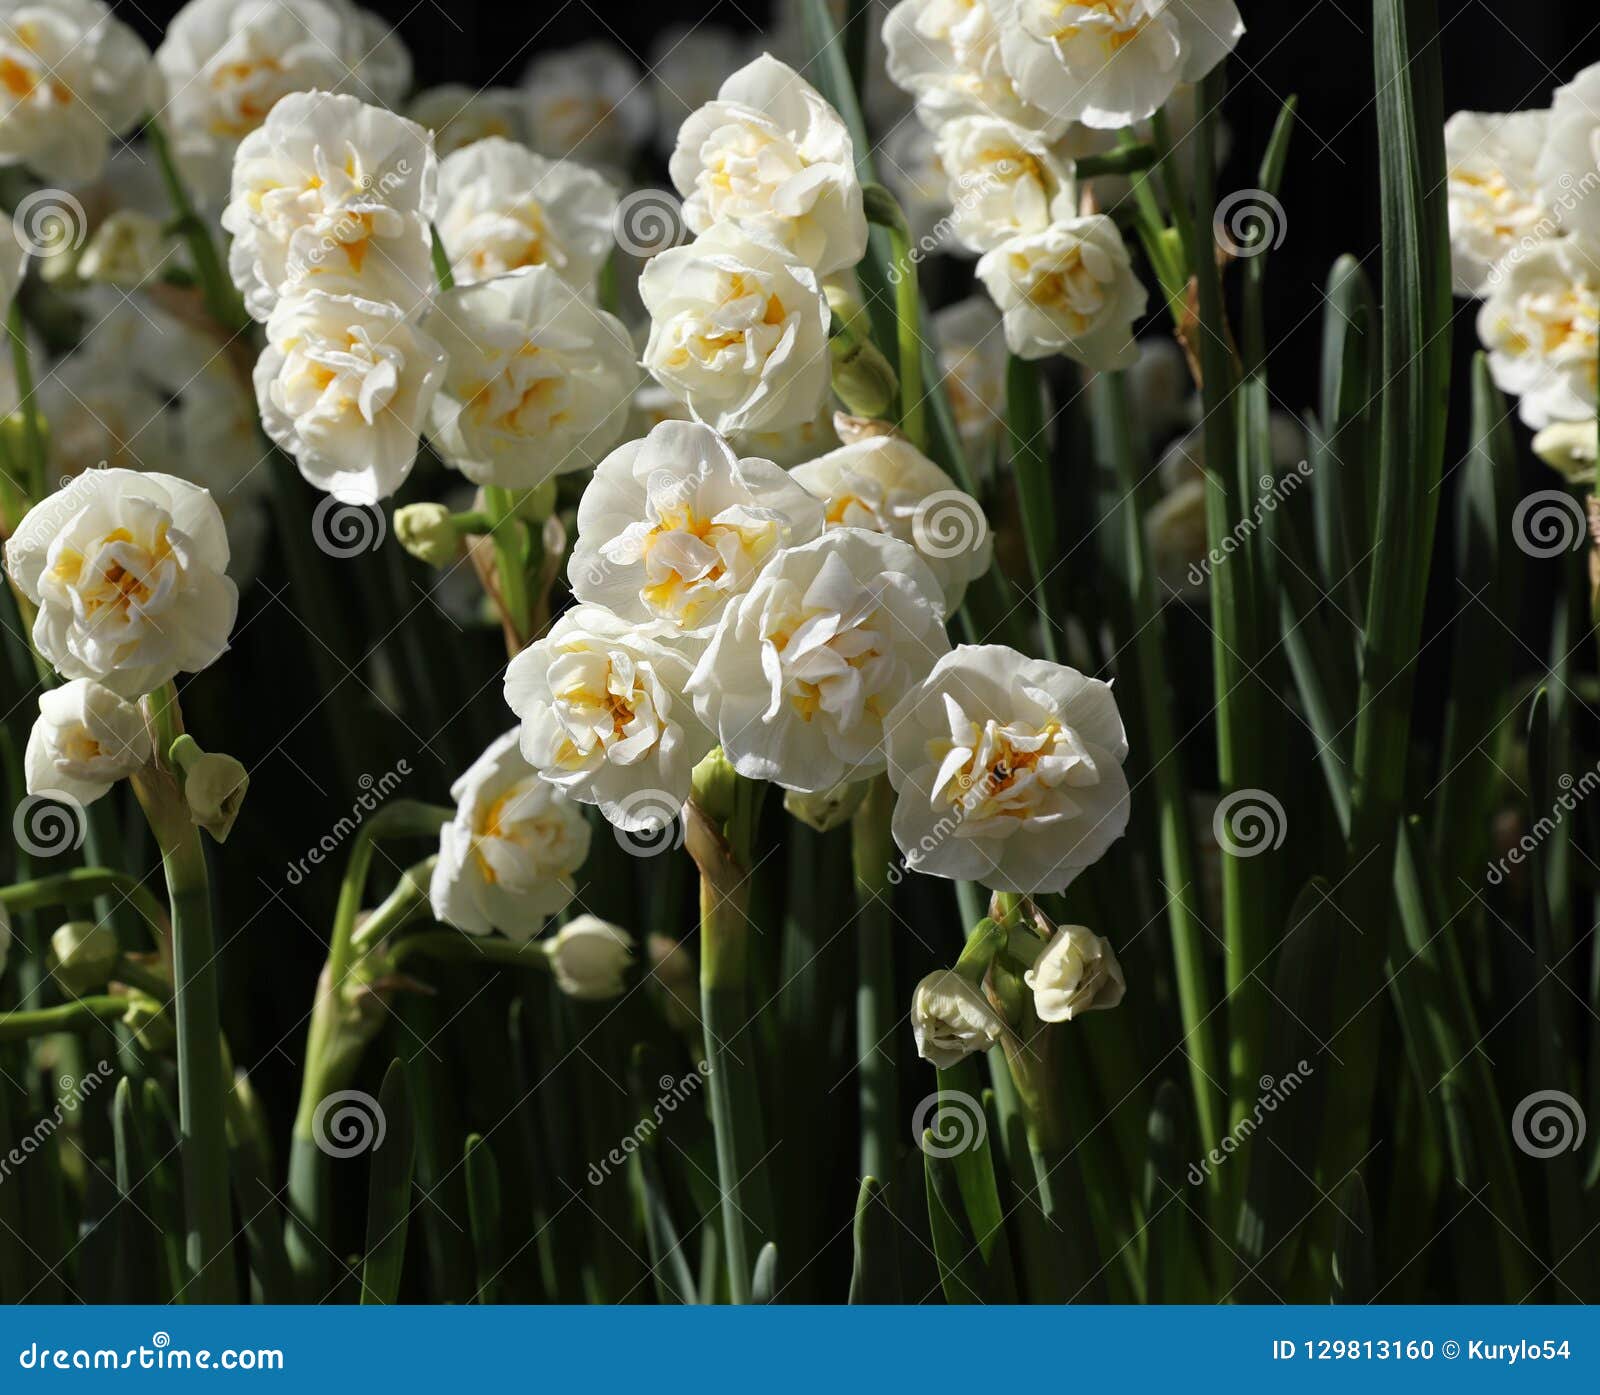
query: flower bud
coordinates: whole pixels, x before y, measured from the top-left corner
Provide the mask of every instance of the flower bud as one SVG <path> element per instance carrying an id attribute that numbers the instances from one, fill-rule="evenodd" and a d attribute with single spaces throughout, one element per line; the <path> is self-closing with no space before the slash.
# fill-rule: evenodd
<path id="1" fill-rule="evenodd" d="M 912 1009 L 913 1030 L 919 1055 L 941 1069 L 950 1068 L 971 1053 L 987 1049 L 1000 1039 L 1004 1031 L 1004 1024 L 978 988 L 965 977 L 953 970 L 940 970 L 925 977 L 914 990 Z"/>
<path id="2" fill-rule="evenodd" d="M 1595 480 L 1597 456 L 1597 429 L 1600 425 L 1594 417 L 1580 422 L 1557 422 L 1539 431 L 1533 438 L 1532 446 L 1535 454 L 1573 484 L 1590 484 Z"/>
<path id="3" fill-rule="evenodd" d="M 171 1015 L 155 1000 L 143 994 L 134 994 L 122 1019 L 141 1047 L 150 1052 L 163 1053 L 171 1049 L 175 1041 L 175 1032 Z"/>
<path id="4" fill-rule="evenodd" d="M 77 274 L 82 280 L 135 288 L 154 276 L 163 259 L 164 236 L 160 222 L 149 215 L 130 209 L 120 209 L 104 219 L 83 250 L 77 265 Z"/>
<path id="5" fill-rule="evenodd" d="M 395 512 L 394 519 L 396 536 L 404 549 L 414 557 L 432 567 L 441 568 L 448 566 L 459 555 L 460 537 L 449 508 L 440 503 L 426 502 L 403 506 Z"/>
<path id="6" fill-rule="evenodd" d="M 90 993 L 102 987 L 112 975 L 121 952 L 114 930 L 107 924 L 84 921 L 72 921 L 60 926 L 51 936 L 52 974 L 63 989 L 74 995 Z"/>
<path id="7" fill-rule="evenodd" d="M 820 833 L 825 833 L 848 822 L 861 805 L 870 786 L 870 781 L 843 781 L 824 791 L 809 793 L 792 790 L 785 792 L 784 807 L 790 815 Z"/>
<path id="8" fill-rule="evenodd" d="M 700 992 L 698 970 L 693 958 L 684 945 L 669 936 L 657 933 L 648 937 L 647 948 L 651 976 L 663 991 L 663 1008 L 669 1024 L 680 1032 L 698 1032 L 700 1023 Z"/>
<path id="9" fill-rule="evenodd" d="M 203 752 L 185 736 L 174 747 L 174 758 L 181 772 L 184 795 L 194 824 L 206 829 L 219 844 L 225 842 L 238 815 L 248 788 L 249 776 L 243 764 L 227 754 Z"/>
<path id="10" fill-rule="evenodd" d="M 569 996 L 586 1000 L 601 1000 L 617 997 L 623 990 L 623 976 L 632 961 L 632 937 L 620 928 L 591 915 L 582 915 L 567 923 L 545 945 L 545 951 L 559 988 Z"/>
<path id="11" fill-rule="evenodd" d="M 895 401 L 899 386 L 896 373 L 880 350 L 867 338 L 849 339 L 844 336 L 835 336 L 828 342 L 832 364 L 832 386 L 836 394 L 852 414 L 872 418 L 883 417 Z"/>
<path id="12" fill-rule="evenodd" d="M 1117 1007 L 1125 993 L 1125 978 L 1110 943 L 1080 925 L 1060 926 L 1023 979 L 1033 993 L 1035 1013 L 1045 1023 L 1072 1021 L 1078 1013 Z"/>

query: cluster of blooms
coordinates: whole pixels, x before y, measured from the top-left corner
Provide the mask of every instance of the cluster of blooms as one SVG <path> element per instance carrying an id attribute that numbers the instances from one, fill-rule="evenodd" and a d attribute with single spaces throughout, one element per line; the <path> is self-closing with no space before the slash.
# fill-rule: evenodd
<path id="1" fill-rule="evenodd" d="M 1600 65 L 1594 65 L 1555 92 L 1550 108 L 1504 114 L 1456 113 L 1445 128 L 1453 277 L 1456 294 L 1483 299 L 1476 326 L 1497 385 L 1519 398 L 1519 414 L 1526 425 L 1547 434 L 1536 446 L 1549 457 L 1572 458 L 1571 439 L 1587 443 L 1588 470 L 1592 478 L 1600 343 Z"/>
<path id="2" fill-rule="evenodd" d="M 933 134 L 931 158 L 947 179 L 951 234 L 979 258 L 976 273 L 1002 314 L 1006 344 L 1018 357 L 1043 358 L 1064 354 L 1097 369 L 1126 367 L 1136 356 L 1131 329 L 1147 303 L 1119 229 L 1106 214 L 1081 214 L 1073 157 L 1094 148 L 1093 132 L 1125 129 L 1150 117 L 1172 97 L 1179 83 L 1198 81 L 1234 47 L 1244 28 L 1232 0 L 1102 0 L 1092 5 L 1039 0 L 900 0 L 884 23 L 889 76 L 916 99 L 917 114 Z"/>
<path id="3" fill-rule="evenodd" d="M 285 96 L 239 148 L 223 225 L 233 236 L 229 265 L 251 315 L 265 323 L 268 343 L 254 374 L 263 425 L 313 483 L 342 497 L 370 503 L 389 496 L 405 481 L 425 434 L 440 458 L 477 484 L 525 490 L 556 474 L 590 467 L 623 434 L 635 372 L 631 342 L 622 323 L 596 305 L 593 282 L 611 247 L 617 193 L 598 173 L 573 163 L 550 160 L 503 137 L 486 137 L 437 160 L 431 134 L 413 121 L 349 96 L 312 91 Z M 430 226 L 436 226 L 455 284 L 435 291 Z"/>

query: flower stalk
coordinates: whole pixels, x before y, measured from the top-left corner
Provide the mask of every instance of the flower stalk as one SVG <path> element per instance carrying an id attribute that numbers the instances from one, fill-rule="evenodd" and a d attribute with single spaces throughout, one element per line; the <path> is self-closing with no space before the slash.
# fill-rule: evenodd
<path id="1" fill-rule="evenodd" d="M 686 846 L 700 873 L 701 981 L 702 1018 L 727 1265 L 728 1294 L 734 1304 L 750 1303 L 755 1259 L 763 1244 L 772 1238 L 772 1206 L 763 1164 L 766 1157 L 760 1088 L 748 996 L 750 920 L 749 881 L 756 820 L 763 786 L 739 777 L 718 748 L 695 768 L 691 801 L 687 807 Z"/>
<path id="2" fill-rule="evenodd" d="M 133 786 L 161 852 L 171 910 L 179 1088 L 179 1116 L 186 1227 L 186 1255 L 191 1278 L 187 1296 L 201 1303 L 232 1303 L 238 1295 L 231 1251 L 232 1226 L 226 1127 L 226 1082 L 223 1066 L 215 939 L 205 854 L 177 778 L 164 755 L 183 732 L 177 692 L 170 681 L 143 701 L 147 721 L 153 730 L 157 760 L 133 778 Z"/>
<path id="3" fill-rule="evenodd" d="M 900 1018 L 895 999 L 893 933 L 888 876 L 895 850 L 889 827 L 894 797 L 885 774 L 873 779 L 851 825 L 852 858 L 858 909 L 855 928 L 857 948 L 856 1024 L 861 1122 L 860 1174 L 887 1180 L 894 1178 L 897 1125 L 898 1077 L 895 1044 Z"/>

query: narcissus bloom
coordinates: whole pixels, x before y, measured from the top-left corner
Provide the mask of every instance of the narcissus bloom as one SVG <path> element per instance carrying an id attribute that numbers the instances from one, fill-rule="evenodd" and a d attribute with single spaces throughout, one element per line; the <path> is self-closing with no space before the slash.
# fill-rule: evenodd
<path id="1" fill-rule="evenodd" d="M 584 914 L 570 921 L 545 943 L 545 951 L 558 987 L 569 996 L 584 1000 L 603 1000 L 618 997 L 624 988 L 624 974 L 633 961 L 633 939 L 626 931 L 591 914 Z"/>
<path id="2" fill-rule="evenodd" d="M 1032 991 L 1036 1016 L 1044 1023 L 1069 1022 L 1083 1012 L 1114 1008 L 1122 1001 L 1126 987 L 1123 971 L 1108 941 L 1082 926 L 1066 924 L 1058 928 L 1023 980 Z"/>
<path id="3" fill-rule="evenodd" d="M 914 690 L 949 645 L 942 623 L 944 601 L 936 580 L 912 547 L 894 538 L 861 529 L 841 528 L 777 555 L 745 594 L 729 605 L 687 688 L 703 720 L 716 733 L 730 762 L 740 774 L 804 792 L 824 791 L 844 780 L 864 779 L 884 770 L 886 717 L 904 695 Z"/>
<path id="4" fill-rule="evenodd" d="M 958 608 L 970 582 L 988 570 L 994 543 L 983 509 L 976 499 L 957 488 L 952 478 L 908 441 L 897 436 L 875 436 L 850 443 L 791 470 L 792 478 L 823 501 L 828 528 L 864 528 L 894 537 L 914 547 L 940 586 L 948 613 Z"/>
<path id="5" fill-rule="evenodd" d="M 150 53 L 143 41 L 99 0 L 0 0 L 0 165 L 25 164 L 43 178 L 76 185 L 95 178 L 107 164 L 110 140 L 128 130 L 148 108 L 159 104 L 159 85 Z"/>
<path id="6" fill-rule="evenodd" d="M 99 683 L 81 677 L 40 695 L 38 716 L 29 737 L 24 763 L 27 791 L 33 795 L 61 792 L 85 806 L 105 794 L 115 783 L 142 768 L 152 757 L 152 742 L 140 709 Z"/>
<path id="7" fill-rule="evenodd" d="M 1110 216 L 1095 215 L 1057 223 L 1040 233 L 1016 237 L 982 256 L 976 271 L 1002 313 L 1006 343 L 1014 354 L 1031 360 L 1065 354 L 1100 372 L 1128 366 L 1139 354 L 1132 335 L 1134 321 L 1144 312 L 1148 296 L 1134 272 L 1120 232 Z"/>
<path id="8" fill-rule="evenodd" d="M 990 0 L 999 36 L 1003 64 L 1023 98 L 1058 121 L 1078 121 L 1095 128 L 1121 129 L 1149 117 L 1168 99 L 1179 82 L 1198 82 L 1235 47 L 1245 28 L 1233 0 L 1009 0 Z"/>
<path id="9" fill-rule="evenodd" d="M 686 402 L 696 418 L 726 433 L 789 428 L 815 419 L 829 393 L 831 367 L 827 344 L 831 312 L 815 273 L 762 234 L 719 223 L 693 243 L 661 252 L 650 260 L 639 280 L 639 292 L 652 321 L 643 363 L 652 375 Z"/>
<path id="10" fill-rule="evenodd" d="M 531 266 L 547 266 L 572 287 L 590 291 L 614 243 L 613 223 L 619 201 L 616 189 L 600 174 L 574 161 L 551 160 L 510 140 L 492 137 L 478 140 L 440 161 L 437 228 L 458 286 Z"/>
<path id="11" fill-rule="evenodd" d="M 1448 202 L 1454 291 L 1461 296 L 1483 295 L 1504 256 L 1558 233 L 1558 219 L 1546 207 L 1540 195 L 1535 167 L 1547 139 L 1549 111 L 1486 114 L 1460 111 L 1445 124 Z"/>
<path id="12" fill-rule="evenodd" d="M 532 145 L 541 153 L 555 159 L 575 159 L 625 169 L 634 153 L 648 140 L 654 123 L 650 94 L 634 61 L 618 46 L 601 38 L 535 56 L 525 71 L 521 85 L 527 95 Z"/>
<path id="13" fill-rule="evenodd" d="M 912 1024 L 919 1056 L 941 1069 L 953 1067 L 970 1054 L 988 1049 L 1002 1038 L 1005 1028 L 1000 1018 L 978 987 L 954 970 L 940 970 L 923 978 L 913 992 Z"/>
<path id="14" fill-rule="evenodd" d="M 1600 159 L 1600 63 L 1583 69 L 1570 83 L 1556 90 L 1549 114 L 1545 142 L 1534 170 L 1545 206 L 1560 213 L 1563 229 L 1600 243 Z M 1523 154 L 1520 144 L 1516 155 Z"/>
<path id="15" fill-rule="evenodd" d="M 582 866 L 589 850 L 590 828 L 581 811 L 525 761 L 518 748 L 518 732 L 514 729 L 497 739 L 451 788 L 458 808 L 454 820 L 442 828 L 438 858 L 429 888 L 434 918 L 472 934 L 500 933 L 524 941 L 536 935 L 546 919 L 564 909 L 574 894 L 573 874 Z"/>
<path id="16" fill-rule="evenodd" d="M 677 633 L 708 636 L 730 600 L 747 590 L 763 566 L 783 548 L 813 540 L 823 529 L 822 504 L 769 460 L 738 458 L 724 439 L 707 426 L 667 420 L 654 428 L 644 440 L 626 443 L 603 460 L 579 501 L 576 539 L 567 575 L 577 599 L 605 606 L 627 621 L 664 621 Z"/>
<path id="17" fill-rule="evenodd" d="M 885 725 L 890 779 L 898 795 L 893 817 L 893 834 L 911 870 L 954 879 L 977 881 L 995 890 L 1028 894 L 1062 890 L 1123 834 L 1129 815 L 1129 788 L 1121 766 L 1127 754 L 1126 736 L 1110 686 L 1065 666 L 1028 658 L 1007 646 L 960 646 L 941 659 L 924 681 L 891 712 Z"/>
<path id="18" fill-rule="evenodd" d="M 821 276 L 856 265 L 866 250 L 867 226 L 851 139 L 841 118 L 828 102 L 790 67 L 766 53 L 726 79 L 715 100 L 693 113 L 682 125 L 669 167 L 673 182 L 684 197 L 683 216 L 692 231 L 703 234 L 717 223 L 733 220 L 764 233 Z"/>
<path id="19" fill-rule="evenodd" d="M 396 30 L 373 13 L 342 0 L 192 0 L 175 15 L 155 56 L 169 94 L 164 119 L 183 175 L 202 202 L 216 207 L 227 199 L 233 158 L 240 141 L 257 129 L 280 99 L 295 92 L 347 91 L 384 105 L 398 104 L 411 84 L 411 60 Z"/>
<path id="20" fill-rule="evenodd" d="M 66 678 L 93 678 L 128 699 L 150 692 L 181 672 L 198 672 L 224 653 L 237 610 L 237 590 L 226 575 L 230 551 L 222 518 L 208 491 L 171 476 L 110 469 L 86 471 L 30 510 L 6 545 L 6 568 L 17 585 L 39 609 L 32 632 L 35 647 Z"/>
<path id="21" fill-rule="evenodd" d="M 1061 134 L 1066 125 L 1030 103 L 1019 91 L 1003 63 L 995 16 L 986 0 L 901 0 L 884 19 L 883 32 L 888 73 L 893 82 L 916 98 L 917 114 L 935 132 L 952 119 L 972 115 L 991 116 L 1042 132 L 1049 140 Z"/>
<path id="22" fill-rule="evenodd" d="M 443 350 L 396 306 L 351 296 L 312 292 L 280 301 L 266 327 L 268 344 L 255 366 L 254 381 L 263 427 L 272 439 L 295 458 L 302 474 L 317 487 L 351 500 L 370 503 L 391 495 L 404 481 L 414 464 L 420 433 L 446 368 Z"/>
<path id="23" fill-rule="evenodd" d="M 1072 167 L 1035 131 L 989 116 L 970 116 L 949 122 L 938 132 L 938 159 L 948 178 L 948 197 L 953 210 L 951 227 L 960 244 L 977 253 L 987 252 L 1014 236 L 1042 232 L 1054 222 L 1070 219 L 1076 212 L 1076 191 Z"/>
<path id="24" fill-rule="evenodd" d="M 429 222 L 435 212 L 437 165 L 428 133 L 415 123 L 349 96 L 301 91 L 281 99 L 261 127 L 242 140 L 234 163 L 231 196 L 220 221 L 233 238 L 229 251 L 229 269 L 252 317 L 264 322 L 284 295 L 311 289 L 364 296 L 412 309 L 433 287 Z"/>
<path id="25" fill-rule="evenodd" d="M 971 472 L 980 483 L 991 477 L 1005 449 L 1007 351 L 999 313 L 985 295 L 972 295 L 935 313 L 934 322 L 943 381 Z"/>
<path id="26" fill-rule="evenodd" d="M 1559 239 L 1536 246 L 1502 264 L 1502 274 L 1478 313 L 1478 335 L 1489 352 L 1489 366 L 1499 388 L 1520 398 L 1519 414 L 1525 425 L 1537 430 L 1557 421 L 1581 420 L 1595 416 L 1600 348 L 1600 260 L 1575 239 Z"/>
<path id="27" fill-rule="evenodd" d="M 580 605 L 562 614 L 547 634 L 512 659 L 505 675 L 505 700 L 521 720 L 521 749 L 527 761 L 545 778 L 579 801 L 596 804 L 613 825 L 631 831 L 660 827 L 689 798 L 692 768 L 714 744 L 684 693 L 693 663 L 663 639 L 661 627 L 626 621 L 599 606 Z"/>
<path id="28" fill-rule="evenodd" d="M 552 476 L 590 467 L 615 445 L 628 421 L 631 404 L 627 388 L 638 376 L 627 328 L 545 266 L 534 267 L 441 293 L 424 323 L 445 352 L 447 365 L 442 384 L 431 405 L 429 435 L 440 456 L 476 483 L 520 490 L 532 488 Z"/>

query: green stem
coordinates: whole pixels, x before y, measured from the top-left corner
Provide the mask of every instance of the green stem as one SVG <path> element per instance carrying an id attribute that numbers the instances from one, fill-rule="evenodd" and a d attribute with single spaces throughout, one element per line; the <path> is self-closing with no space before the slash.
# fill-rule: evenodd
<path id="1" fill-rule="evenodd" d="M 703 1028 L 730 1297 L 733 1304 L 749 1303 L 755 1255 L 773 1234 L 771 1201 L 766 1172 L 762 1102 L 748 994 L 750 921 L 748 915 L 750 858 L 761 787 L 738 777 L 722 762 L 704 779 L 698 767 L 690 813 L 689 849 L 700 870 L 701 976 Z"/>
<path id="2" fill-rule="evenodd" d="M 1146 729 L 1142 743 L 1156 787 L 1162 867 L 1168 890 L 1167 908 L 1182 1021 L 1202 1150 L 1209 1151 L 1221 1138 L 1214 1098 L 1221 1072 L 1214 1032 L 1208 1021 L 1213 997 L 1206 967 L 1205 931 L 1199 907 L 1200 885 L 1189 822 L 1189 807 L 1169 696 L 1172 689 L 1165 667 L 1165 629 L 1144 529 L 1139 475 L 1134 460 L 1124 375 L 1097 375 L 1093 385 L 1103 410 L 1095 411 L 1122 495 L 1122 511 L 1141 711 Z"/>
<path id="3" fill-rule="evenodd" d="M 145 125 L 145 135 L 156 156 L 180 232 L 188 246 L 207 309 L 217 324 L 230 334 L 237 335 L 247 330 L 251 323 L 206 223 L 198 214 L 176 166 L 165 130 L 157 118 L 151 117 Z"/>
<path id="4" fill-rule="evenodd" d="M 238 1291 L 231 1246 L 233 1232 L 225 1119 L 227 1084 L 223 1069 L 216 946 L 211 916 L 210 888 L 203 847 L 178 785 L 169 770 L 159 764 L 134 777 L 134 786 L 161 851 L 171 909 L 179 1091 L 180 1152 L 184 1186 L 187 1260 L 191 1275 L 187 1296 L 198 1303 L 233 1303 Z M 171 682 L 146 699 L 147 711 L 156 730 L 158 751 L 167 751 L 182 729 L 177 694 Z"/>
<path id="5" fill-rule="evenodd" d="M 71 906 L 93 901 L 107 895 L 121 896 L 131 903 L 148 925 L 156 943 L 165 949 L 169 930 L 167 916 L 159 901 L 138 878 L 113 869 L 87 867 L 33 879 L 0 889 L 0 904 L 13 915 L 49 906 Z"/>
<path id="6" fill-rule="evenodd" d="M 130 998 L 119 993 L 78 998 L 73 1002 L 49 1008 L 0 1014 L 0 1043 L 19 1041 L 60 1032 L 86 1032 L 121 1018 L 128 1009 Z"/>
<path id="7" fill-rule="evenodd" d="M 306 1059 L 292 1137 L 288 1189 L 289 1217 L 285 1238 L 290 1267 L 303 1300 L 318 1301 L 324 1297 L 331 1237 L 330 1218 L 331 1179 L 329 1155 L 317 1137 L 317 1110 L 329 1096 L 349 1086 L 366 1047 L 381 1025 L 382 1018 L 350 1001 L 347 991 L 360 958 L 354 929 L 377 841 L 382 838 L 437 836 L 438 829 L 454 815 L 452 810 L 411 801 L 394 801 L 362 826 L 352 845 L 335 912 L 328 958 L 319 979 L 307 1037 Z"/>
<path id="8" fill-rule="evenodd" d="M 858 961 L 856 1016 L 861 1125 L 860 1175 L 892 1180 L 895 1174 L 895 1125 L 898 1078 L 894 1034 L 899 1026 L 894 997 L 893 928 L 890 909 L 888 873 L 894 852 L 890 829 L 893 796 L 886 775 L 875 778 L 863 803 L 852 819 L 852 856 L 858 908 L 855 930 Z"/>
<path id="9" fill-rule="evenodd" d="M 388 965 L 397 972 L 415 956 L 439 962 L 511 967 L 540 971 L 549 969 L 549 961 L 542 942 L 537 940 L 520 942 L 497 938 L 474 938 L 457 931 L 431 931 L 404 936 L 398 941 L 388 955 Z"/>
<path id="10" fill-rule="evenodd" d="M 508 648 L 514 656 L 531 638 L 531 598 L 528 585 L 524 524 L 516 515 L 516 495 L 510 490 L 489 486 L 484 491 L 486 510 L 492 521 L 489 537 L 495 558 L 502 610 L 508 632 Z"/>
<path id="11" fill-rule="evenodd" d="M 912 257 L 909 230 L 903 219 L 889 230 L 895 276 L 898 365 L 901 404 L 900 425 L 907 438 L 921 451 L 927 448 L 926 414 L 922 378 L 922 338 L 920 326 L 921 305 L 915 261 Z"/>
<path id="12" fill-rule="evenodd" d="M 14 299 L 8 313 L 7 326 L 10 339 L 17 395 L 23 419 L 28 453 L 27 485 L 31 498 L 36 501 L 45 497 L 47 481 L 47 455 L 40 414 L 31 371 L 31 358 L 26 339 L 26 328 L 20 300 Z"/>
<path id="13" fill-rule="evenodd" d="M 1055 513 L 1045 449 L 1046 429 L 1042 380 L 1038 364 L 1013 355 L 1008 358 L 1006 393 L 1007 424 L 1034 601 L 1038 612 L 1046 657 L 1054 661 L 1059 657 L 1056 630 L 1046 592 L 1046 582 L 1057 562 Z"/>

